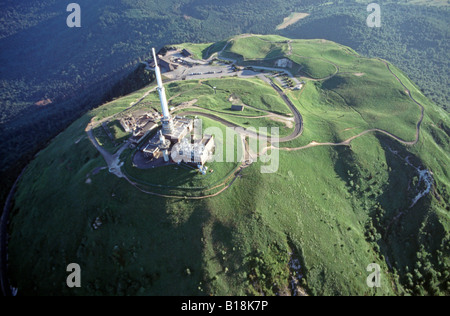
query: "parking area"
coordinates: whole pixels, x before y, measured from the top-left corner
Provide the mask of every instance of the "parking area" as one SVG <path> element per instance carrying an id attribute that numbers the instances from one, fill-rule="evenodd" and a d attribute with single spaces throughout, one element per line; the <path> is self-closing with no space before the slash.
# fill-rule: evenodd
<path id="1" fill-rule="evenodd" d="M 198 65 L 191 67 L 185 67 L 181 66 L 177 69 L 169 73 L 166 73 L 163 75 L 171 79 L 178 80 L 184 79 L 189 80 L 194 79 L 198 79 L 219 78 L 225 76 L 229 76 L 237 74 L 233 70 L 231 66 L 219 64 L 220 65 Z"/>

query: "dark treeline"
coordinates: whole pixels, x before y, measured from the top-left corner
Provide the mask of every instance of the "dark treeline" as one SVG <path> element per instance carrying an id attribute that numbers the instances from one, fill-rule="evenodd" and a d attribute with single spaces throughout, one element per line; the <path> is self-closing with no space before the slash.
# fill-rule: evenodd
<path id="1" fill-rule="evenodd" d="M 137 90 L 151 83 L 154 79 L 154 73 L 145 69 L 145 65 L 141 64 L 131 73 L 119 80 L 114 80 L 115 84 L 111 87 L 99 85 L 97 91 L 90 90 L 73 99 L 65 104 L 60 104 L 58 110 L 52 110 L 52 107 L 42 109 L 33 111 L 34 116 L 28 120 L 22 120 L 17 122 L 24 125 L 14 127 L 9 130 L 1 129 L 2 141 L 2 146 L 22 151 L 20 158 L 16 159 L 14 151 L 9 157 L 7 152 L 3 158 L 8 159 L 8 167 L 0 171 L 0 177 L 2 180 L 0 186 L 0 197 L 1 201 L 6 200 L 7 195 L 12 184 L 15 180 L 20 172 L 34 156 L 39 151 L 47 145 L 50 140 L 66 128 L 77 118 L 84 114 L 86 110 Z M 77 100 L 80 106 L 75 106 Z"/>

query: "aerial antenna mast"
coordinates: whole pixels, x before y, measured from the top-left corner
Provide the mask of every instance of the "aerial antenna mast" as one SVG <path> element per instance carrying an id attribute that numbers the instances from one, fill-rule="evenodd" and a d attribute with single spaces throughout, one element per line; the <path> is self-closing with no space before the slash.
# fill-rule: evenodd
<path id="1" fill-rule="evenodd" d="M 154 48 L 152 48 L 152 51 L 155 64 L 155 72 L 158 85 L 157 90 L 159 94 L 162 112 L 163 117 L 161 121 L 162 121 L 163 130 L 162 131 L 164 135 L 169 135 L 173 133 L 173 120 L 171 116 L 168 108 L 168 104 L 166 96 L 165 89 L 163 85 L 160 68 L 158 62 L 157 56 Z"/>

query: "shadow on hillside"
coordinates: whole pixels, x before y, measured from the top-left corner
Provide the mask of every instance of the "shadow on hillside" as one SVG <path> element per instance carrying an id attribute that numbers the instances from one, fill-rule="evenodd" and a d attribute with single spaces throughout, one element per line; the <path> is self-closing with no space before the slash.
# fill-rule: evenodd
<path id="1" fill-rule="evenodd" d="M 120 296 L 151 295 L 182 295 L 193 296 L 205 294 L 197 288 L 204 278 L 203 263 L 203 228 L 210 219 L 210 215 L 207 205 L 203 201 L 190 202 L 157 198 L 143 194 L 120 179 L 112 178 L 104 172 L 104 184 L 88 191 L 83 191 L 78 198 L 84 201 L 81 205 L 74 205 L 69 201 L 68 207 L 64 209 L 64 216 L 71 219 L 71 225 L 62 222 L 57 210 L 40 208 L 39 216 L 45 216 L 45 224 L 37 225 L 38 220 L 36 216 L 23 216 L 14 222 L 19 220 L 20 226 L 16 225 L 11 237 L 13 248 L 9 253 L 11 267 L 9 274 L 13 286 L 19 288 L 20 295 L 116 295 Z M 81 266 L 81 288 L 70 289 L 66 285 L 66 266 L 73 261 Z M 101 222 L 95 230 L 92 223 Z"/>
<path id="2" fill-rule="evenodd" d="M 429 253 L 434 253 L 439 247 L 445 236 L 445 230 L 437 218 L 431 211 L 432 198 L 428 195 L 420 200 L 414 207 L 410 208 L 413 199 L 417 193 L 417 181 L 418 175 L 417 171 L 406 163 L 405 158 L 409 156 L 409 161 L 416 167 L 423 166 L 421 160 L 412 154 L 403 146 L 385 136 L 377 135 L 386 156 L 386 161 L 389 168 L 389 178 L 383 189 L 383 194 L 376 198 L 379 206 L 376 210 L 371 210 L 371 216 L 375 227 L 382 238 L 378 242 L 381 252 L 384 256 L 390 268 L 395 268 L 406 274 L 406 266 L 410 270 L 414 267 L 417 259 L 416 255 L 422 247 Z M 426 230 L 425 224 L 433 227 L 433 237 L 424 239 L 419 235 Z"/>
<path id="3" fill-rule="evenodd" d="M 265 56 L 265 59 L 272 59 L 279 58 L 283 58 L 285 57 L 285 53 L 281 48 L 277 48 L 273 50 Z"/>
<path id="4" fill-rule="evenodd" d="M 338 88 L 344 86 L 348 84 L 348 80 L 344 77 L 339 75 L 336 75 L 329 79 L 328 79 L 322 83 L 322 88 L 328 90 L 334 91 Z"/>
<path id="5" fill-rule="evenodd" d="M 334 168 L 336 173 L 347 185 L 349 192 L 351 193 L 355 192 L 355 188 L 354 183 L 360 175 L 359 171 L 356 164 L 357 163 L 352 151 L 350 147 L 335 147 L 335 151 L 336 155 L 334 158 L 335 162 Z"/>
<path id="6" fill-rule="evenodd" d="M 133 245 L 124 252 L 125 264 L 117 270 L 117 274 L 109 277 L 113 284 L 123 284 L 123 286 L 116 286 L 116 293 L 104 293 L 118 295 L 132 295 L 195 296 L 204 294 L 199 288 L 199 284 L 204 281 L 203 256 L 203 228 L 210 219 L 210 214 L 205 203 L 201 201 L 187 204 L 183 201 L 152 199 L 151 212 L 141 211 L 143 224 L 138 225 L 139 229 L 133 235 L 133 243 L 140 245 L 133 253 Z M 133 221 L 140 220 L 136 216 Z"/>
<path id="7" fill-rule="evenodd" d="M 433 256 L 431 260 L 433 266 L 436 262 L 436 250 L 440 249 L 442 242 L 446 235 L 445 230 L 438 218 L 431 210 L 432 199 L 429 195 L 418 202 L 414 207 L 410 208 L 413 200 L 417 193 L 418 172 L 405 161 L 406 156 L 415 167 L 424 166 L 419 158 L 410 153 L 405 147 L 383 135 L 376 135 L 384 152 L 387 166 L 377 165 L 377 161 L 372 162 L 376 165 L 369 168 L 359 163 L 350 148 L 336 148 L 336 156 L 335 171 L 340 178 L 347 183 L 348 190 L 357 201 L 354 206 L 360 208 L 369 215 L 370 221 L 366 227 L 366 237 L 380 256 L 387 264 L 391 272 L 397 270 L 401 277 L 400 281 L 405 282 L 404 277 L 408 270 L 412 271 L 416 265 L 418 252 L 422 249 Z M 389 173 L 387 181 L 382 179 L 385 172 Z M 388 168 L 379 173 L 377 168 L 384 168 Z"/>

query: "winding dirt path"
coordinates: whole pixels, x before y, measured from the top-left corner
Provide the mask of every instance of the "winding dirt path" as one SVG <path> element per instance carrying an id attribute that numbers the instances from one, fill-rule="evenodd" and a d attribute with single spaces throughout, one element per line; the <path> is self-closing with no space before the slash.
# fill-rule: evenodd
<path id="1" fill-rule="evenodd" d="M 256 154 L 257 158 L 271 149 L 276 149 L 290 152 L 304 150 L 310 148 L 322 146 L 350 146 L 352 141 L 365 135 L 371 133 L 381 133 L 407 146 L 413 146 L 419 143 L 421 127 L 424 118 L 425 110 L 424 106 L 414 99 L 410 91 L 400 79 L 392 70 L 388 62 L 380 59 L 377 59 L 385 64 L 388 70 L 405 89 L 410 99 L 420 107 L 421 111 L 421 116 L 416 126 L 416 133 L 414 141 L 406 141 L 395 135 L 385 130 L 375 128 L 364 131 L 341 142 L 337 143 L 328 142 L 320 143 L 314 141 L 307 145 L 295 148 L 279 147 L 279 144 L 291 141 L 301 136 L 304 129 L 303 118 L 300 112 L 283 90 L 262 74 L 262 79 L 272 86 L 284 101 L 294 116 L 293 118 L 295 123 L 293 134 L 282 138 L 275 144 L 273 143 Z M 121 172 L 119 162 L 120 153 L 126 148 L 125 144 L 121 149 L 118 154 L 113 155 L 105 151 L 97 142 L 92 132 L 92 126 L 88 126 L 86 130 L 91 141 L 103 156 L 109 167 L 111 172 L 125 179 L 132 185 L 144 193 L 165 198 L 170 198 L 200 200 L 216 196 L 227 190 L 235 181 L 240 175 L 242 170 L 252 164 L 247 161 L 242 163 L 231 182 L 229 182 L 230 176 L 214 188 L 218 188 L 224 186 L 221 190 L 214 194 L 198 197 L 173 196 L 155 193 L 144 190 L 136 183 L 130 180 L 126 175 Z M 193 110 L 189 107 L 180 110 L 184 115 L 203 116 L 218 122 L 228 127 L 235 129 L 239 133 L 248 152 L 248 145 L 245 140 L 245 137 L 259 138 L 260 134 L 248 130 L 217 115 Z M 338 65 L 331 63 L 337 68 L 336 73 L 326 78 L 310 80 L 321 81 L 331 78 L 339 73 L 340 69 Z M 132 107 L 141 102 L 154 88 L 145 94 L 137 103 L 131 106 Z M 219 53 L 219 57 L 231 41 L 229 41 Z"/>
<path id="2" fill-rule="evenodd" d="M 409 146 L 413 146 L 417 144 L 420 140 L 420 136 L 421 126 L 423 122 L 425 113 L 425 109 L 423 105 L 416 100 L 412 95 L 410 91 L 406 86 L 400 79 L 392 70 L 387 62 L 383 60 L 379 59 L 380 61 L 384 63 L 389 71 L 404 88 L 408 95 L 411 100 L 418 105 L 421 111 L 421 116 L 416 126 L 416 132 L 414 141 L 406 141 L 399 137 L 387 131 L 380 129 L 371 129 L 364 131 L 359 134 L 352 137 L 342 142 L 338 143 L 322 143 L 312 142 L 306 146 L 295 148 L 279 148 L 279 149 L 287 151 L 296 151 L 319 146 L 350 146 L 351 142 L 356 139 L 369 133 L 377 132 L 385 135 L 399 142 L 404 145 Z M 271 146 L 270 150 L 278 147 Z"/>

